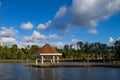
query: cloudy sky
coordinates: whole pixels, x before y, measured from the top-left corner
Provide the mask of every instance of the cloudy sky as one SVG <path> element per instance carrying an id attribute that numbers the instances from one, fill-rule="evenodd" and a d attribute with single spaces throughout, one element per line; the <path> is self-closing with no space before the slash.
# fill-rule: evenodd
<path id="1" fill-rule="evenodd" d="M 52 44 L 50 45 L 56 46 L 60 48 L 65 44 L 74 44 L 78 41 L 88 42 L 92 43 L 93 42 L 99 42 L 109 44 L 113 43 L 116 40 L 120 38 L 120 0 L 0 0 L 0 42 L 4 43 L 3 44 L 3 45 L 7 45 L 9 46 L 13 44 L 17 44 L 20 47 L 24 47 L 27 45 L 37 45 L 41 46 L 47 43 Z"/>

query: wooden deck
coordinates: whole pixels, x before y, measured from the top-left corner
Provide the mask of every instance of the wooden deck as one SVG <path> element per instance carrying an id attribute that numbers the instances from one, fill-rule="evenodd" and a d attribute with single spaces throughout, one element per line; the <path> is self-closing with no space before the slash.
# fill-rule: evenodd
<path id="1" fill-rule="evenodd" d="M 40 67 L 44 68 L 57 67 L 111 67 L 120 68 L 120 63 L 87 63 L 89 64 L 83 63 L 85 64 L 41 64 L 37 65 L 33 64 L 27 64 L 24 66 L 31 67 Z"/>

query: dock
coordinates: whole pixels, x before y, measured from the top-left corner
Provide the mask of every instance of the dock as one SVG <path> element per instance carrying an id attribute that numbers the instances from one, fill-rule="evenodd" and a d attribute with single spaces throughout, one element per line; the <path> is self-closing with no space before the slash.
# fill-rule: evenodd
<path id="1" fill-rule="evenodd" d="M 75 64 L 68 63 L 66 64 L 37 64 L 39 65 L 31 64 L 26 64 L 25 66 L 29 67 L 33 67 L 46 68 L 60 67 L 111 67 L 120 68 L 120 63 L 87 63 L 77 64 L 79 63 Z"/>

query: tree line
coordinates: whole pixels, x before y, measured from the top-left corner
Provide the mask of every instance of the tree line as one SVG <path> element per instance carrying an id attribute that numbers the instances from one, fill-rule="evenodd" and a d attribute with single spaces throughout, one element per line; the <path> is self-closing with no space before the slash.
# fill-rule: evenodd
<path id="1" fill-rule="evenodd" d="M 30 59 L 34 59 L 33 54 L 35 54 L 39 48 L 37 45 L 32 45 L 30 48 L 29 44 L 26 48 L 20 48 L 22 49 L 18 48 L 19 47 L 15 44 L 13 44 L 9 49 L 6 45 L 5 47 L 0 46 L 0 59 L 19 59 L 23 60 L 29 58 Z"/>
<path id="2" fill-rule="evenodd" d="M 118 40 L 114 42 L 113 45 L 109 46 L 106 44 L 105 44 L 98 42 L 92 43 L 84 42 L 86 43 L 80 42 L 82 41 L 76 43 L 77 47 L 77 49 L 74 49 L 72 44 L 70 45 L 64 45 L 64 50 L 62 50 L 63 54 L 63 58 L 70 58 L 82 60 L 89 60 L 87 59 L 92 60 L 120 60 L 120 40 Z"/>
<path id="3" fill-rule="evenodd" d="M 62 52 L 62 54 L 61 58 L 64 59 L 74 59 L 85 60 L 89 59 L 93 60 L 108 59 L 120 60 L 120 40 L 117 40 L 117 42 L 116 40 L 112 46 L 108 46 L 107 44 L 99 43 L 101 42 L 90 43 L 86 42 L 84 43 L 81 41 L 76 43 L 77 49 L 73 48 L 73 47 L 72 43 L 71 45 L 64 45 L 63 49 L 60 49 L 56 48 L 61 54 Z M 17 48 L 19 47 L 15 44 L 13 44 L 10 48 L 6 46 L 2 47 L 4 46 L 0 46 L 0 59 L 20 59 L 22 60 L 27 59 L 27 58 L 32 60 L 36 58 L 32 55 L 35 54 L 37 52 L 40 47 L 36 45 L 29 46 L 29 45 L 25 48 Z"/>

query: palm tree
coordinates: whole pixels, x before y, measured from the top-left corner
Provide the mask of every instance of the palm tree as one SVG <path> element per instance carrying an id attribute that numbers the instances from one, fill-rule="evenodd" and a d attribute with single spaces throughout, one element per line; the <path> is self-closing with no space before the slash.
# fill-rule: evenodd
<path id="1" fill-rule="evenodd" d="M 119 60 L 120 58 L 120 39 L 118 40 L 114 43 L 115 51 L 116 54 L 115 55 Z"/>
<path id="2" fill-rule="evenodd" d="M 73 46 L 73 45 L 71 43 L 70 48 L 71 51 Z"/>
<path id="3" fill-rule="evenodd" d="M 89 44 L 90 43 L 86 42 L 83 47 L 85 53 L 87 53 L 89 50 Z"/>
<path id="4" fill-rule="evenodd" d="M 64 45 L 64 50 L 69 50 L 69 45 Z"/>
<path id="5" fill-rule="evenodd" d="M 83 47 L 83 42 L 81 41 L 79 42 L 77 42 L 77 47 L 78 49 L 82 49 Z"/>

